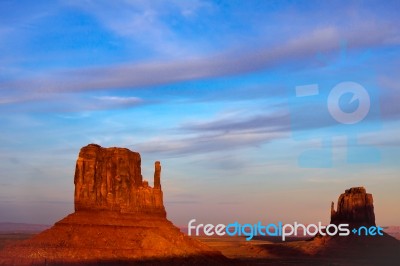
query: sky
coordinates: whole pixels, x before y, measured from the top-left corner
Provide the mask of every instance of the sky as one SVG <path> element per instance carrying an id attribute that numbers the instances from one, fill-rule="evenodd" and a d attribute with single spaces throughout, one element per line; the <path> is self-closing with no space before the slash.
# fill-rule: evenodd
<path id="1" fill-rule="evenodd" d="M 152 183 L 154 161 L 160 160 L 162 165 L 161 179 L 168 218 L 178 225 L 185 225 L 194 217 L 199 223 L 258 222 L 301 222 L 306 223 L 329 222 L 330 206 L 344 190 L 354 186 L 364 186 L 374 198 L 377 225 L 400 225 L 399 193 L 400 153 L 400 22 L 398 1 L 309 1 L 202 1 L 198 0 L 76 1 L 4 1 L 0 3 L 0 222 L 16 222 L 52 224 L 73 211 L 73 179 L 75 164 L 80 148 L 90 143 L 96 143 L 104 147 L 126 147 L 141 154 L 143 177 Z"/>

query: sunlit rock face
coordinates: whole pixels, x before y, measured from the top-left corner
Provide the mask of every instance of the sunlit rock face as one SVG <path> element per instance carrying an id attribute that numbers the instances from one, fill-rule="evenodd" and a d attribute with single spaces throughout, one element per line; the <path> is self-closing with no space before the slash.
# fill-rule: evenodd
<path id="1" fill-rule="evenodd" d="M 337 206 L 337 210 L 335 210 L 333 201 L 331 204 L 331 224 L 348 224 L 349 231 L 348 235 L 337 235 L 332 236 L 319 234 L 310 241 L 305 241 L 301 248 L 306 254 L 310 254 L 314 256 L 332 260 L 339 258 L 344 260 L 337 264 L 350 265 L 397 265 L 400 258 L 400 244 L 398 240 L 389 235 L 384 232 L 378 233 L 380 229 L 376 229 L 373 199 L 372 194 L 366 192 L 365 187 L 351 187 L 339 196 Z M 375 231 L 370 231 L 369 228 L 375 228 Z M 357 230 L 362 227 L 364 230 Z"/>
<path id="2" fill-rule="evenodd" d="M 353 226 L 365 225 L 368 226 L 375 226 L 375 218 L 372 194 L 366 193 L 366 189 L 363 187 L 355 187 L 345 190 L 345 193 L 341 194 L 339 197 L 337 205 L 337 211 L 334 210 L 334 204 L 332 201 L 331 210 L 331 223 L 338 224 L 343 223 L 347 223 Z"/>
<path id="3" fill-rule="evenodd" d="M 141 172 L 141 161 L 140 154 L 125 148 L 103 148 L 95 144 L 89 144 L 81 149 L 77 160 L 74 180 L 75 186 L 75 211 L 86 210 L 104 210 L 117 211 L 123 213 L 143 213 L 164 216 L 166 215 L 163 203 L 163 194 L 161 189 L 160 178 L 161 166 L 159 161 L 155 162 L 154 184 L 154 188 L 150 187 L 147 181 L 143 180 Z"/>
<path id="4" fill-rule="evenodd" d="M 186 236 L 166 218 L 166 213 L 163 203 L 163 194 L 161 188 L 161 162 L 155 162 L 154 181 L 154 187 L 150 187 L 147 181 L 143 180 L 141 172 L 141 158 L 139 153 L 131 151 L 125 148 L 104 148 L 93 143 L 81 148 L 77 161 L 74 179 L 75 189 L 74 198 L 75 212 L 55 223 L 53 227 L 40 233 L 32 238 L 7 247 L 0 251 L 0 265 L 14 266 L 83 265 L 221 265 L 232 265 L 229 261 L 219 252 L 196 240 Z"/>

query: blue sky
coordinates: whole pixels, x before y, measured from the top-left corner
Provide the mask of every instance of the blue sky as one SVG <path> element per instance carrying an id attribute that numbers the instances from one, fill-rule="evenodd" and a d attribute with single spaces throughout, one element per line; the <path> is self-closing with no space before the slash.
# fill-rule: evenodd
<path id="1" fill-rule="evenodd" d="M 271 221 L 328 222 L 330 201 L 336 201 L 340 193 L 352 186 L 364 186 L 374 195 L 377 222 L 384 225 L 400 224 L 399 196 L 400 95 L 399 82 L 400 56 L 399 3 L 395 1 L 338 1 L 328 4 L 322 1 L 86 1 L 0 1 L 0 221 L 53 223 L 73 210 L 73 178 L 75 162 L 80 148 L 90 143 L 126 147 L 141 153 L 144 177 L 152 181 L 153 161 L 160 160 L 163 166 L 162 179 L 168 216 L 175 223 L 184 224 L 194 217 L 200 222 Z M 358 83 L 367 91 L 369 99 L 368 113 L 358 123 L 346 124 L 338 122 L 328 108 L 334 86 L 347 81 Z M 365 102 L 365 98 L 354 98 L 350 92 L 340 97 L 338 104 L 343 113 L 353 114 Z M 307 97 L 296 97 L 296 86 L 318 84 L 319 94 Z"/>

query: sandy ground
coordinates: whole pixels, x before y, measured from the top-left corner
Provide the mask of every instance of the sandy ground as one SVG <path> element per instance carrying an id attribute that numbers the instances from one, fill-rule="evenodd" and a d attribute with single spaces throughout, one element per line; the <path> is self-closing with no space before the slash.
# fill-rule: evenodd
<path id="1" fill-rule="evenodd" d="M 334 240 L 335 246 L 325 239 L 315 239 L 311 241 L 293 238 L 285 242 L 280 242 L 275 238 L 246 241 L 244 237 L 204 237 L 197 237 L 195 238 L 220 251 L 224 254 L 223 255 L 244 265 L 400 265 L 400 257 L 396 250 L 400 253 L 400 249 L 396 248 L 390 251 L 377 254 L 370 256 L 371 251 L 370 247 L 365 248 L 359 243 L 354 243 L 355 246 L 351 248 L 345 248 L 346 252 L 341 249 L 341 243 L 337 244 Z M 329 253 L 324 252 L 318 255 L 318 252 L 325 251 L 322 247 L 330 246 Z M 343 246 L 347 245 L 345 242 Z"/>
<path id="2" fill-rule="evenodd" d="M 313 250 L 318 247 L 318 243 L 308 241 L 299 239 L 291 239 L 285 243 L 280 242 L 275 239 L 261 239 L 246 241 L 244 237 L 194 237 L 216 250 L 221 251 L 224 256 L 233 260 L 233 265 L 333 265 L 396 265 L 400 265 L 398 259 L 374 260 L 366 259 L 361 256 L 351 257 L 341 257 L 340 255 L 327 257 L 322 256 L 312 256 Z M 29 238 L 36 234 L 26 234 L 18 233 L 14 234 L 4 233 L 0 235 L 0 249 L 7 245 Z"/>

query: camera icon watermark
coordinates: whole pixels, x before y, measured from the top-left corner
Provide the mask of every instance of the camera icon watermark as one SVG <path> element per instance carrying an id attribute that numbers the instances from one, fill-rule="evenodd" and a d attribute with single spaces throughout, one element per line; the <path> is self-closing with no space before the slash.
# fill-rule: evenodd
<path id="1" fill-rule="evenodd" d="M 365 118 L 369 112 L 370 108 L 370 99 L 369 94 L 361 84 L 354 82 L 341 82 L 334 87 L 331 91 L 328 97 L 328 108 L 329 112 L 334 119 L 340 123 L 347 124 L 353 124 L 361 122 Z M 355 110 L 351 112 L 347 112 L 341 109 L 340 105 L 340 101 L 341 97 L 350 92 L 352 96 L 350 104 L 356 101 L 359 101 L 358 106 Z"/>

